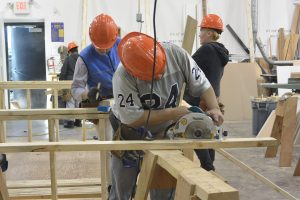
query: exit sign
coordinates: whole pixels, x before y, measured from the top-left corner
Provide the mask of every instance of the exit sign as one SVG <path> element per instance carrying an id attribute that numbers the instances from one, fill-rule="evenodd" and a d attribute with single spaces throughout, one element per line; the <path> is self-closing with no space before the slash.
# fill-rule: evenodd
<path id="1" fill-rule="evenodd" d="M 16 1 L 14 4 L 14 13 L 17 14 L 29 14 L 30 12 L 29 1 L 24 0 L 22 1 Z"/>

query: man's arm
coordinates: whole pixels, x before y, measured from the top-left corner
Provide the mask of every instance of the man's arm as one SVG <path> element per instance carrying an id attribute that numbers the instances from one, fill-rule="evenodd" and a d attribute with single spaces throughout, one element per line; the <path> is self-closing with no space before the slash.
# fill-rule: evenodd
<path id="1" fill-rule="evenodd" d="M 213 119 L 217 125 L 221 125 L 223 123 L 224 119 L 223 115 L 220 110 L 214 91 L 212 87 L 210 87 L 203 93 L 202 94 L 201 99 L 205 102 L 208 111 L 206 113 L 213 118 Z"/>
<path id="2" fill-rule="evenodd" d="M 179 106 L 181 107 L 172 108 L 168 108 L 159 110 L 151 110 L 149 121 L 148 125 L 150 126 L 157 125 L 163 122 L 172 120 L 176 121 L 177 120 L 186 114 L 187 114 L 190 112 L 187 107 L 183 106 Z M 139 127 L 147 125 L 146 124 L 149 112 L 149 110 L 144 110 L 144 112 L 142 116 L 136 121 L 130 124 L 127 124 L 131 127 L 135 127 L 135 128 Z"/>
<path id="3" fill-rule="evenodd" d="M 87 95 L 88 91 L 86 88 L 88 76 L 88 71 L 86 66 L 84 62 L 81 57 L 78 57 L 75 67 L 75 68 L 72 85 L 71 88 L 73 97 L 77 100 L 80 101 L 87 99 Z"/>

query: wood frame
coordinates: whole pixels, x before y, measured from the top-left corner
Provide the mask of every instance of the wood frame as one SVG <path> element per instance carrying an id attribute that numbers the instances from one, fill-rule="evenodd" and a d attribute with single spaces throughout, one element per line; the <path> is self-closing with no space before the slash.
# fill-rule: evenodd
<path id="1" fill-rule="evenodd" d="M 22 89 L 26 90 L 27 108 L 28 109 L 32 108 L 31 107 L 31 90 L 34 89 L 51 89 L 46 92 L 46 95 L 50 90 L 50 93 L 54 95 L 54 108 L 58 108 L 58 90 L 65 89 L 70 89 L 71 87 L 72 81 L 1 81 L 0 84 L 0 97 L 2 101 L 0 105 L 0 109 L 5 109 L 5 90 L 14 89 Z M 32 142 L 32 123 L 29 119 L 28 122 L 28 142 Z M 58 120 L 55 120 L 55 127 L 56 141 L 59 141 L 59 124 Z M 0 131 L 5 133 L 6 131 L 5 126 L 5 122 L 0 122 Z"/>
<path id="2" fill-rule="evenodd" d="M 56 178 L 55 153 L 63 151 L 97 151 L 120 150 L 136 150 L 159 149 L 165 150 L 163 154 L 159 153 L 160 157 L 157 158 L 157 163 L 177 179 L 182 174 L 181 182 L 187 182 L 196 181 L 191 183 L 187 190 L 193 188 L 195 195 L 202 196 L 207 196 L 207 199 L 212 199 L 209 196 L 220 195 L 222 194 L 212 194 L 208 193 L 204 186 L 199 185 L 199 180 L 203 183 L 202 179 L 197 180 L 191 179 L 191 174 L 205 174 L 205 177 L 210 181 L 212 176 L 214 181 L 216 178 L 220 184 L 222 180 L 215 177 L 210 173 L 199 168 L 197 164 L 194 163 L 187 158 L 183 156 L 179 159 L 184 159 L 184 162 L 179 162 L 178 167 L 170 165 L 170 161 L 167 159 L 178 159 L 179 157 L 178 153 L 172 154 L 171 149 L 177 150 L 180 149 L 209 148 L 217 148 L 224 147 L 228 148 L 243 147 L 262 147 L 272 145 L 276 145 L 277 141 L 273 138 L 242 138 L 222 140 L 201 141 L 197 140 L 184 140 L 140 141 L 94 141 L 84 142 L 80 141 L 76 142 L 52 142 L 54 135 L 53 131 L 50 128 L 51 134 L 50 141 L 47 143 L 43 142 L 25 143 L 4 143 L 0 144 L 0 152 L 10 153 L 17 152 L 50 152 L 51 187 L 51 191 L 48 189 L 41 189 L 35 192 L 45 192 L 44 196 L 34 193 L 36 188 L 31 188 L 31 194 L 28 198 L 35 198 L 39 197 L 56 199 L 59 198 L 99 197 L 100 196 L 105 200 L 107 196 L 106 188 L 105 171 L 101 171 L 101 190 L 94 187 L 88 192 L 86 187 L 80 187 L 73 190 L 74 194 L 69 189 L 59 190 L 57 188 L 59 184 Z M 139 189 L 139 195 L 146 195 L 141 191 L 149 191 L 150 182 L 146 184 L 145 189 Z M 151 171 L 155 172 L 151 166 L 147 164 L 144 164 L 144 171 L 149 172 L 149 166 Z M 236 194 L 235 190 L 231 189 L 232 191 L 227 199 L 236 198 Z M 22 194 L 21 190 L 14 190 L 14 195 Z M 153 162 L 148 161 L 143 163 L 151 163 L 155 165 L 155 161 L 151 158 Z M 49 119 L 50 123 L 54 126 L 54 119 Z M 149 175 L 141 173 L 141 177 L 148 177 Z M 188 167 L 188 171 L 181 171 L 187 169 L 184 167 Z M 78 189 L 83 189 L 81 194 Z M 222 187 L 224 184 L 218 185 L 218 187 Z M 19 199 L 15 195 L 13 199 Z M 183 163 L 188 163 L 185 165 L 180 165 Z M 151 181 L 151 178 L 145 180 Z M 13 188 L 18 186 L 9 186 Z M 225 189 L 229 187 L 230 186 L 226 186 Z M 224 192 L 224 187 L 222 191 Z"/>

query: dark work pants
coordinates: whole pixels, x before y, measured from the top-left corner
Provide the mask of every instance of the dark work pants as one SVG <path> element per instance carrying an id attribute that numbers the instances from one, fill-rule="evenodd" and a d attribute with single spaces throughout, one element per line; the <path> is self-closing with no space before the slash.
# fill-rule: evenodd
<path id="1" fill-rule="evenodd" d="M 215 169 L 213 165 L 213 164 L 215 157 L 215 150 L 213 149 L 196 149 L 195 151 L 197 156 L 200 161 L 201 165 L 201 167 L 208 171 L 212 170 L 216 170 Z"/>

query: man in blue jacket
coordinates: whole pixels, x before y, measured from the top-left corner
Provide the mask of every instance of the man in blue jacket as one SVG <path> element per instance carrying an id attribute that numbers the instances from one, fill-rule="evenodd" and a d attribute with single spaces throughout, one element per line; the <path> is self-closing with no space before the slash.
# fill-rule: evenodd
<path id="1" fill-rule="evenodd" d="M 72 86 L 72 94 L 74 98 L 80 102 L 88 99 L 88 94 L 90 89 L 96 87 L 100 83 L 101 88 L 101 92 L 100 96 L 105 99 L 113 98 L 112 87 L 112 77 L 118 66 L 120 61 L 117 53 L 117 49 L 120 39 L 118 36 L 118 28 L 113 19 L 109 15 L 101 14 L 96 16 L 90 25 L 89 30 L 89 34 L 92 44 L 89 45 L 81 51 L 76 63 Z M 107 134 L 107 139 L 111 139 L 111 134 Z"/>

